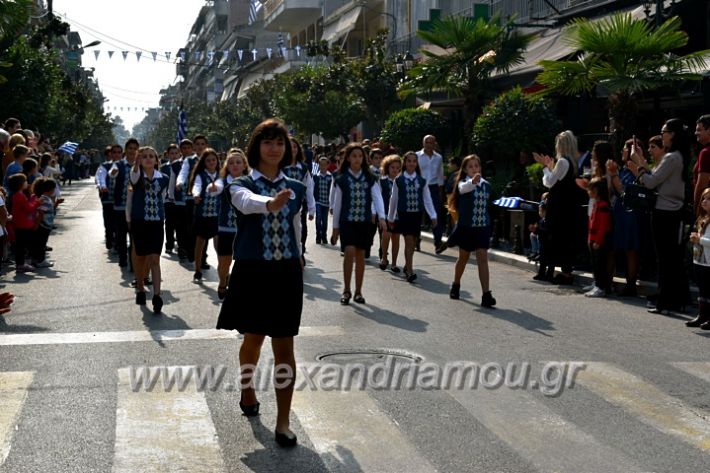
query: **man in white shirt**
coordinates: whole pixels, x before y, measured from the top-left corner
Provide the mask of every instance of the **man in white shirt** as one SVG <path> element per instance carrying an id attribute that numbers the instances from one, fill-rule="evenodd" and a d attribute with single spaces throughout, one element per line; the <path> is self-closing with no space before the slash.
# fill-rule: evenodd
<path id="1" fill-rule="evenodd" d="M 434 241 L 435 249 L 438 250 L 443 247 L 442 242 L 443 229 L 442 206 L 443 199 L 442 194 L 444 182 L 443 156 L 435 151 L 436 143 L 436 138 L 432 135 L 426 135 L 423 139 L 423 148 L 417 152 L 418 162 L 422 177 L 426 179 L 437 216 L 437 225 L 432 229 L 434 237 Z"/>

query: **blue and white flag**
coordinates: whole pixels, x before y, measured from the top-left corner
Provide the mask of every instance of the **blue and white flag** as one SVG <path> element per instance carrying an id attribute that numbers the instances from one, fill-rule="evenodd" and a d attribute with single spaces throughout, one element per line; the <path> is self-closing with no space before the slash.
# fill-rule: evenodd
<path id="1" fill-rule="evenodd" d="M 262 5 L 261 1 L 257 0 L 252 0 L 250 3 L 248 22 L 248 25 L 252 25 L 256 22 L 258 13 L 261 9 L 263 5 Z"/>
<path id="2" fill-rule="evenodd" d="M 181 109 L 178 116 L 178 127 L 176 139 L 176 143 L 179 145 L 180 141 L 186 138 L 187 134 L 187 123 L 185 111 Z"/>
<path id="3" fill-rule="evenodd" d="M 72 142 L 67 141 L 58 148 L 58 151 L 61 151 L 69 154 L 73 154 L 75 153 L 77 148 L 78 148 L 78 143 Z"/>
<path id="4" fill-rule="evenodd" d="M 539 205 L 537 202 L 529 201 L 523 199 L 519 197 L 503 197 L 494 201 L 493 204 L 500 207 L 511 209 L 515 209 L 533 211 L 537 211 Z"/>

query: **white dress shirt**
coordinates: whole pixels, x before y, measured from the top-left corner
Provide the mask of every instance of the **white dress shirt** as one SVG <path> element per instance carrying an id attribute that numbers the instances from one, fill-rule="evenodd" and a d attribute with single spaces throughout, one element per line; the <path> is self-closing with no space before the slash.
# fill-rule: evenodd
<path id="1" fill-rule="evenodd" d="M 180 186 L 184 190 L 189 180 L 190 172 L 190 167 L 188 159 L 193 158 L 197 155 L 193 154 L 183 158 L 183 163 L 179 174 L 177 178 L 177 182 L 176 184 Z"/>
<path id="2" fill-rule="evenodd" d="M 214 196 L 219 195 L 223 191 L 224 185 L 222 180 L 218 178 L 218 174 L 216 171 L 211 173 L 207 172 L 207 174 L 212 180 L 217 190 L 211 191 L 207 191 L 208 196 Z M 195 177 L 192 189 L 192 195 L 196 197 L 201 195 L 203 185 L 201 176 L 198 173 Z"/>
<path id="3" fill-rule="evenodd" d="M 337 186 L 334 179 L 332 184 L 333 190 L 331 193 L 332 197 L 333 221 L 333 229 L 339 229 L 339 223 L 340 213 L 342 209 L 342 191 L 339 186 Z M 372 214 L 376 214 L 381 220 L 386 218 L 382 196 L 381 189 L 378 182 L 375 182 L 371 188 L 371 196 L 372 204 L 374 207 Z M 347 170 L 353 177 L 358 178 L 360 177 L 363 171 L 361 170 L 356 173 L 349 169 Z"/>
<path id="4" fill-rule="evenodd" d="M 399 193 L 396 178 L 392 183 L 392 193 L 390 199 L 389 206 L 388 221 L 393 222 L 397 219 L 398 195 Z M 426 212 L 432 220 L 437 220 L 437 215 L 428 186 L 423 186 L 423 201 Z M 417 177 L 417 173 L 409 174 L 405 170 L 403 173 L 405 179 L 413 180 Z"/>
<path id="5" fill-rule="evenodd" d="M 564 178 L 567 174 L 569 170 L 569 162 L 565 159 L 559 158 L 551 171 L 548 167 L 544 167 L 543 172 L 543 177 L 542 182 L 545 187 L 550 188 L 556 184 L 560 180 Z"/>
<path id="6" fill-rule="evenodd" d="M 416 153 L 421 174 L 426 180 L 428 185 L 436 185 L 443 186 L 445 181 L 444 178 L 443 157 L 434 150 L 432 156 L 430 156 L 424 152 L 424 148 Z"/>

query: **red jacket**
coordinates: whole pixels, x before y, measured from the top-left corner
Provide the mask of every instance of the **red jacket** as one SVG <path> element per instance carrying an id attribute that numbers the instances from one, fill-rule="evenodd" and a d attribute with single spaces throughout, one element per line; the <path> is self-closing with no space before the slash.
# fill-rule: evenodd
<path id="1" fill-rule="evenodd" d="M 40 203 L 35 197 L 34 195 L 29 198 L 21 191 L 13 194 L 12 199 L 12 222 L 15 229 L 34 229 L 37 215 L 36 210 Z"/>
<path id="2" fill-rule="evenodd" d="M 611 216 L 609 203 L 605 201 L 595 201 L 589 222 L 589 226 L 588 239 L 589 243 L 596 243 L 602 247 L 605 243 L 606 237 L 611 231 Z"/>

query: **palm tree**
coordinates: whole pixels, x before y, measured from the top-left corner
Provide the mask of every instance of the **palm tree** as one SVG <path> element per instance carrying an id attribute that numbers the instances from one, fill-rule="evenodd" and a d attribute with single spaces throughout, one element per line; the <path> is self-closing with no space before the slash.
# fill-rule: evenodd
<path id="1" fill-rule="evenodd" d="M 502 23 L 498 17 L 489 20 L 455 16 L 451 16 L 434 22 L 430 31 L 417 31 L 418 36 L 443 51 L 437 52 L 422 48 L 425 59 L 409 71 L 407 79 L 399 91 L 404 95 L 416 93 L 445 92 L 464 99 L 465 124 L 463 149 L 467 149 L 475 120 L 488 96 L 492 95 L 491 76 L 494 72 L 506 73 L 514 66 L 523 62 L 523 54 L 531 38 L 514 29 L 512 23 Z"/>
<path id="2" fill-rule="evenodd" d="M 579 19 L 572 23 L 566 31 L 568 43 L 582 54 L 577 61 L 540 61 L 543 70 L 537 77 L 538 82 L 547 87 L 542 93 L 559 93 L 563 95 L 574 95 L 593 92 L 599 85 L 607 90 L 611 131 L 616 133 L 618 141 L 633 129 L 633 123 L 637 113 L 637 99 L 642 93 L 674 85 L 686 80 L 699 80 L 703 77 L 698 73 L 706 68 L 710 51 L 699 51 L 683 56 L 675 55 L 673 51 L 685 46 L 689 40 L 687 34 L 680 29 L 681 23 L 679 17 L 672 17 L 657 28 L 653 28 L 647 21 L 633 18 L 630 13 L 614 15 L 597 21 Z"/>

